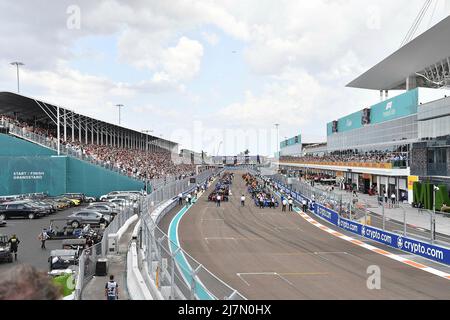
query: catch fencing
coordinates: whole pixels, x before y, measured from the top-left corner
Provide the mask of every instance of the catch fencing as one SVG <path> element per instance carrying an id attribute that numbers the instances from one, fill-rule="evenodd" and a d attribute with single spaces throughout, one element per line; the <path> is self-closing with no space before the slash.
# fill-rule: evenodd
<path id="1" fill-rule="evenodd" d="M 96 272 L 96 264 L 100 258 L 105 258 L 108 254 L 108 238 L 109 234 L 115 234 L 125 223 L 129 219 L 135 214 L 139 212 L 140 200 L 136 205 L 132 203 L 128 203 L 120 208 L 119 212 L 114 219 L 103 232 L 102 241 L 89 248 L 85 249 L 81 254 L 78 261 L 78 271 L 75 292 L 75 300 L 81 300 L 83 290 L 87 283 L 92 279 Z"/>
<path id="2" fill-rule="evenodd" d="M 382 227 L 375 227 L 367 225 L 366 219 L 361 223 L 344 217 L 327 204 L 317 201 L 310 204 L 310 211 L 317 216 L 345 230 L 366 238 L 376 241 L 394 248 L 445 264 L 450 265 L 450 250 L 448 246 L 436 245 L 435 237 L 432 235 L 429 242 L 417 239 L 417 234 L 413 234 L 412 237 L 407 237 L 405 230 L 402 235 L 398 230 L 387 231 L 384 222 Z M 304 199 L 311 201 L 305 195 L 295 191 L 289 186 L 273 178 L 271 179 L 275 181 L 275 188 L 286 194 L 292 195 L 294 199 L 300 202 Z"/>
<path id="3" fill-rule="evenodd" d="M 104 258 L 109 254 L 108 241 L 109 235 L 117 233 L 127 220 L 136 214 L 145 216 L 147 213 L 151 212 L 159 205 L 175 197 L 180 193 L 193 190 L 196 186 L 196 183 L 204 183 L 209 177 L 215 173 L 213 170 L 206 170 L 197 176 L 186 178 L 182 180 L 175 180 L 163 186 L 146 196 L 140 196 L 137 202 L 127 202 L 120 210 L 114 219 L 103 232 L 102 241 L 91 248 L 87 250 L 83 251 L 79 259 L 79 268 L 77 276 L 75 299 L 81 299 L 83 290 L 85 286 L 92 278 L 95 274 L 95 266 L 99 258 Z M 190 184 L 191 178 L 195 178 L 196 182 L 195 184 Z"/>
<path id="4" fill-rule="evenodd" d="M 244 300 L 245 298 L 232 288 L 216 276 L 169 238 L 169 236 L 159 228 L 155 222 L 148 215 L 143 217 L 142 229 L 139 240 L 140 250 L 145 250 L 147 267 L 150 278 L 154 280 L 158 288 L 166 287 L 169 294 L 165 298 L 173 300 Z M 166 210 L 169 212 L 174 206 L 169 206 Z M 173 202 L 175 206 L 177 202 Z"/>
<path id="5" fill-rule="evenodd" d="M 144 206 L 141 228 L 138 239 L 139 249 L 144 254 L 145 258 L 142 263 L 146 263 L 145 270 L 142 265 L 140 269 L 148 271 L 147 276 L 155 282 L 157 288 L 164 288 L 164 299 L 181 300 L 246 300 L 243 296 L 220 279 L 202 265 L 176 243 L 173 238 L 158 227 L 159 222 L 165 214 L 171 211 L 177 204 L 176 196 L 178 192 L 177 188 L 171 190 L 174 196 L 154 221 L 151 215 L 156 206 L 151 204 L 150 198 Z M 221 171 L 213 172 L 209 171 L 202 174 L 197 181 L 198 185 L 203 185 L 213 174 L 218 175 Z M 187 186 L 183 193 L 193 192 L 197 186 Z M 168 200 L 157 203 L 162 204 Z"/>

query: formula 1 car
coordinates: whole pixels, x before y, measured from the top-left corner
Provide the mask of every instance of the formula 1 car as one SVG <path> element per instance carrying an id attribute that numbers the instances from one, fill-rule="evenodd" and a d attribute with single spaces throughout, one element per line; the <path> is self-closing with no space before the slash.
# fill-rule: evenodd
<path id="1" fill-rule="evenodd" d="M 208 201 L 211 202 L 216 202 L 217 197 L 218 193 L 217 192 L 212 192 L 208 197 Z M 224 202 L 228 202 L 229 200 L 229 199 L 228 195 L 222 194 L 224 193 L 219 193 L 221 195 L 223 203 Z"/>

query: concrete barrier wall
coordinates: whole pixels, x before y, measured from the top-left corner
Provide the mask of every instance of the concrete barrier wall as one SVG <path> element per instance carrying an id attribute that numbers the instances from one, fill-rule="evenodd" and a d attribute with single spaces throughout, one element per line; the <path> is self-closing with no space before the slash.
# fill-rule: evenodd
<path id="1" fill-rule="evenodd" d="M 129 294 L 131 300 L 153 300 L 153 298 L 145 283 L 144 279 L 139 269 L 137 247 L 134 241 L 130 246 L 127 257 L 127 286 Z"/>

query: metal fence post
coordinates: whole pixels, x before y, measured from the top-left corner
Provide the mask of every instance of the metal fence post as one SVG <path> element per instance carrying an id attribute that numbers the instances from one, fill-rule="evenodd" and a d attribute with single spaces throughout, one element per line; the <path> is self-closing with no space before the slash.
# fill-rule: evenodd
<path id="1" fill-rule="evenodd" d="M 196 268 L 196 269 L 191 272 L 191 279 L 192 277 L 191 286 L 191 290 L 190 292 L 191 296 L 191 300 L 195 300 L 195 295 L 196 283 L 196 279 L 198 271 L 204 266 L 200 265 Z"/>
<path id="2" fill-rule="evenodd" d="M 171 267 L 171 292 L 170 296 L 173 301 L 175 298 L 175 266 L 176 256 L 181 249 L 179 248 L 178 247 L 172 255 L 171 253 L 171 262 L 172 260 Z"/>
<path id="3" fill-rule="evenodd" d="M 434 214 L 430 213 L 430 236 L 431 244 L 434 244 L 434 237 L 433 222 L 433 215 Z"/>
<path id="4" fill-rule="evenodd" d="M 407 235 L 406 219 L 406 212 L 405 208 L 401 207 L 403 211 L 403 220 L 404 224 L 403 229 L 403 234 L 405 238 Z"/>

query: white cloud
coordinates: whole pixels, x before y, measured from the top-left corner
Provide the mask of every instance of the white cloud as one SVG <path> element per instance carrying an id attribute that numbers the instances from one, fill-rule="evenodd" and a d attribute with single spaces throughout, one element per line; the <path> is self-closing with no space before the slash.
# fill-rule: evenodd
<path id="1" fill-rule="evenodd" d="M 171 47 L 165 50 L 164 51 L 161 58 L 161 62 L 163 73 L 167 74 L 170 79 L 181 80 L 187 80 L 191 79 L 199 72 L 201 61 L 203 54 L 203 46 L 197 41 L 189 39 L 185 37 L 181 37 L 175 47 Z"/>
<path id="2" fill-rule="evenodd" d="M 269 127 L 273 125 L 274 121 L 281 121 L 284 125 L 301 127 L 308 122 L 316 114 L 315 105 L 315 97 L 319 96 L 322 92 L 320 84 L 306 72 L 299 70 L 291 70 L 274 79 L 271 83 L 265 87 L 263 93 L 257 96 L 250 91 L 246 91 L 244 101 L 231 104 L 220 111 L 220 115 L 225 117 L 224 122 L 231 123 L 244 127 Z"/>
<path id="3" fill-rule="evenodd" d="M 195 105 L 195 116 L 218 129 L 233 125 L 257 127 L 271 126 L 275 119 L 283 125 L 284 134 L 288 135 L 301 133 L 325 137 L 325 123 L 377 101 L 377 93 L 343 88 L 345 84 L 397 49 L 423 2 L 419 0 L 379 0 L 369 3 L 358 0 L 317 0 L 313 1 L 233 0 L 222 1 L 184 0 L 142 0 L 124 1 L 114 0 L 76 0 L 81 10 L 81 30 L 70 30 L 66 28 L 67 7 L 74 2 L 70 0 L 51 1 L 25 1 L 0 2 L 0 48 L 0 86 L 14 90 L 15 75 L 8 62 L 22 59 L 26 64 L 21 77 L 24 89 L 42 99 L 71 106 L 106 120 L 115 118 L 109 110 L 119 100 L 138 106 L 136 118 L 130 117 L 130 122 L 140 122 L 143 111 L 164 119 L 146 93 L 151 93 L 159 97 L 169 92 L 184 99 L 174 109 L 183 108 L 185 103 Z M 78 58 L 72 50 L 81 38 L 108 35 L 116 40 L 118 61 L 125 68 L 135 68 L 149 75 L 145 79 L 120 81 L 71 69 L 71 62 Z M 190 92 L 191 86 L 201 71 L 205 53 L 201 41 L 210 45 L 212 50 L 219 50 L 217 34 L 210 32 L 211 28 L 219 30 L 222 44 L 235 41 L 243 48 L 243 60 L 247 67 L 238 77 L 254 78 L 264 85 L 245 85 L 239 92 L 229 90 L 229 84 L 194 83 L 198 91 Z M 81 54 L 103 59 L 106 52 L 84 51 L 81 47 Z M 230 105 L 221 105 L 221 94 L 237 101 Z M 185 125 L 185 117 L 169 122 L 173 128 Z M 221 61 L 212 66 L 220 72 L 227 67 L 227 61 Z M 434 22 L 440 19 L 445 11 L 437 9 Z M 208 116 L 202 117 L 200 107 L 208 109 Z M 216 86 L 220 87 L 220 95 L 210 93 Z M 429 27 L 427 15 L 423 28 Z M 245 92 L 243 100 L 237 99 Z M 200 39 L 194 38 L 193 34 L 198 34 Z"/>
<path id="4" fill-rule="evenodd" d="M 216 35 L 218 34 L 206 32 L 202 32 L 202 35 L 206 42 L 213 46 L 217 45 L 219 41 L 219 37 Z"/>

